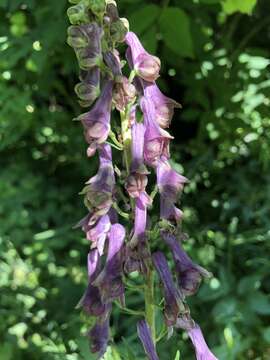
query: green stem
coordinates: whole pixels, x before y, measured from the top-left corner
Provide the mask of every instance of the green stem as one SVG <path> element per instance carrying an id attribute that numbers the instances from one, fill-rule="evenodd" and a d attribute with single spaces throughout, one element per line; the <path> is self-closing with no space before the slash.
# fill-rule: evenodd
<path id="1" fill-rule="evenodd" d="M 155 314 L 154 293 L 154 273 L 152 269 L 148 268 L 148 272 L 146 276 L 145 291 L 145 313 L 147 322 L 151 330 L 152 336 L 154 343 L 156 342 L 155 320 Z"/>
<path id="2" fill-rule="evenodd" d="M 128 174 L 131 162 L 131 130 L 129 126 L 129 112 L 121 112 L 121 123 L 122 137 L 123 143 L 124 159 L 127 172 Z"/>

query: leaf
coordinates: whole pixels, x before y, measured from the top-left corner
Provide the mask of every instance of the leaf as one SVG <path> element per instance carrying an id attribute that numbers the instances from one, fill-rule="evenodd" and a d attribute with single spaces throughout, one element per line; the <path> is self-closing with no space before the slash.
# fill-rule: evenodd
<path id="1" fill-rule="evenodd" d="M 250 296 L 249 301 L 249 305 L 252 310 L 259 314 L 264 315 L 269 315 L 270 313 L 270 304 L 269 300 L 267 296 L 260 292 L 256 292 L 251 295 Z"/>
<path id="2" fill-rule="evenodd" d="M 251 14 L 253 10 L 257 3 L 257 0 L 226 0 L 221 4 L 223 5 L 223 9 L 226 13 L 230 15 L 231 14 L 238 11 L 247 14 Z"/>
<path id="3" fill-rule="evenodd" d="M 190 30 L 190 22 L 189 18 L 186 13 L 182 10 L 178 8 L 174 7 L 170 7 L 163 10 L 159 21 L 160 27 L 164 40 L 165 44 L 173 51 L 179 55 L 194 58 L 193 42 Z"/>
<path id="4" fill-rule="evenodd" d="M 180 351 L 178 350 L 177 352 L 174 360 L 180 360 Z"/>
<path id="5" fill-rule="evenodd" d="M 130 29 L 135 32 L 139 34 L 143 33 L 143 32 L 149 28 L 150 28 L 157 18 L 160 12 L 160 8 L 156 5 L 152 4 L 150 4 L 140 8 L 139 10 L 135 12 L 129 17 Z"/>
<path id="6" fill-rule="evenodd" d="M 264 340 L 270 344 L 270 327 L 266 327 L 268 328 L 264 328 L 262 331 Z"/>

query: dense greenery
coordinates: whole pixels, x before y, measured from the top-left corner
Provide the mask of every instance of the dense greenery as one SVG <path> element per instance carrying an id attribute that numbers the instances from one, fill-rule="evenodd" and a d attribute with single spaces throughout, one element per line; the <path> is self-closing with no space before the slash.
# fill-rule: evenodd
<path id="1" fill-rule="evenodd" d="M 221 360 L 246 359 L 261 360 L 270 358 L 270 314 L 269 283 L 270 195 L 270 106 L 269 49 L 270 3 L 266 0 L 207 0 L 173 0 L 169 1 L 119 0 L 120 14 L 129 18 L 131 29 L 140 33 L 147 49 L 157 54 L 163 61 L 161 88 L 183 104 L 183 110 L 177 113 L 172 126 L 175 140 L 172 152 L 174 165 L 191 180 L 181 201 L 185 214 L 184 227 L 190 238 L 186 243 L 186 248 L 198 262 L 213 272 L 214 276 L 191 301 L 194 315 L 202 327 L 210 345 Z M 1 0 L 0 73 L 0 273 L 1 304 L 0 315 L 0 360 L 61 360 L 94 359 L 89 353 L 87 341 L 82 335 L 86 329 L 85 321 L 75 307 L 85 287 L 87 279 L 85 265 L 88 245 L 81 232 L 72 230 L 72 226 L 86 213 L 78 193 L 84 183 L 97 169 L 85 156 L 85 146 L 80 125 L 70 120 L 80 112 L 73 90 L 77 80 L 77 64 L 72 51 L 66 44 L 66 9 L 68 5 L 65 0 Z M 113 315 L 114 339 L 122 359 L 142 359 L 142 349 L 137 339 L 134 319 L 117 309 Z M 158 348 L 161 359 L 173 359 L 179 348 L 182 359 L 194 359 L 193 351 L 185 336 L 179 333 Z M 129 306 L 137 310 L 141 306 L 142 298 L 134 292 L 129 298 Z M 112 345 L 108 359 L 120 360 Z"/>

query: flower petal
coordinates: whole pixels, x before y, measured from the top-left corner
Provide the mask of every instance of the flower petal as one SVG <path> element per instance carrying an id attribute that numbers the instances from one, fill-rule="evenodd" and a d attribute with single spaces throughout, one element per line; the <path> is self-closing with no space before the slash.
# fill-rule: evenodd
<path id="1" fill-rule="evenodd" d="M 137 323 L 137 329 L 138 335 L 142 343 L 146 354 L 149 360 L 159 360 L 152 338 L 150 329 L 146 321 L 144 320 L 142 320 Z"/>

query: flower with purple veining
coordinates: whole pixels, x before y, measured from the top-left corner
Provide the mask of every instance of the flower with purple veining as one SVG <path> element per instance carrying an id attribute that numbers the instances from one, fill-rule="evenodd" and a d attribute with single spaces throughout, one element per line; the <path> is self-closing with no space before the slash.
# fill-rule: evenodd
<path id="1" fill-rule="evenodd" d="M 85 194 L 85 203 L 89 210 L 89 211 L 93 213 L 91 219 L 91 224 L 95 223 L 98 218 L 103 215 L 107 214 L 111 208 L 113 201 L 113 196 L 115 183 L 114 168 L 113 170 L 111 148 L 109 144 L 104 144 L 98 147 L 100 162 L 98 174 L 93 177 L 86 183 L 86 187 L 83 189 L 82 194 Z"/>
<path id="2" fill-rule="evenodd" d="M 152 255 L 154 265 L 157 272 L 158 273 L 164 289 L 165 307 L 164 313 L 165 319 L 167 326 L 174 326 L 177 322 L 178 317 L 180 313 L 185 311 L 185 307 L 183 303 L 183 297 L 178 288 L 174 284 L 172 275 L 169 268 L 166 258 L 162 252 L 157 252 Z"/>
<path id="3" fill-rule="evenodd" d="M 142 320 L 137 323 L 137 329 L 138 335 L 142 343 L 146 354 L 149 360 L 159 360 L 152 338 L 151 333 L 151 331 L 146 321 L 144 320 Z"/>
<path id="4" fill-rule="evenodd" d="M 190 315 L 189 315 L 179 319 L 177 323 L 177 327 L 181 328 L 187 331 L 188 335 L 192 342 L 195 349 L 196 355 L 196 359 L 199 360 L 218 360 L 218 358 L 212 353 L 207 344 L 205 340 L 202 332 L 201 329 L 198 324 L 197 324 L 191 319 Z"/>
<path id="5" fill-rule="evenodd" d="M 203 277 L 209 277 L 212 275 L 206 270 L 198 265 L 193 263 L 192 261 L 183 249 L 181 245 L 177 240 L 175 236 L 165 231 L 161 232 L 163 238 L 167 244 L 170 248 L 172 252 L 176 268 L 178 278 L 179 286 L 182 292 L 185 296 L 189 296 L 194 294 L 197 290 Z"/>
<path id="6" fill-rule="evenodd" d="M 97 101 L 92 110 L 79 116 L 78 118 L 82 123 L 84 128 L 86 141 L 88 142 L 89 146 L 87 153 L 89 157 L 93 155 L 96 151 L 97 147 L 102 144 L 107 140 L 110 130 L 111 107 L 112 99 L 112 89 L 113 85 L 112 81 L 108 81 L 104 86 L 100 97 Z"/>
<path id="7" fill-rule="evenodd" d="M 177 223 L 182 217 L 182 211 L 175 206 L 175 204 L 178 200 L 178 196 L 183 189 L 184 185 L 188 180 L 183 176 L 177 173 L 170 165 L 166 160 L 162 161 L 161 159 L 158 163 L 156 171 L 157 175 L 157 182 L 158 188 L 160 195 L 160 215 L 161 219 L 172 221 Z"/>
<path id="8" fill-rule="evenodd" d="M 154 83 L 144 82 L 144 95 L 153 102 L 155 109 L 155 115 L 156 113 L 155 119 L 159 126 L 163 128 L 168 128 L 170 125 L 174 112 L 174 108 L 181 108 L 181 105 L 174 100 L 167 97 L 159 90 L 158 86 Z"/>
<path id="9" fill-rule="evenodd" d="M 99 288 L 101 296 L 101 298 L 104 303 L 108 303 L 122 296 L 124 292 L 124 285 L 122 280 L 123 268 L 123 248 L 125 236 L 125 230 L 123 226 L 119 224 L 113 224 L 108 235 L 108 252 L 106 262 L 104 268 L 97 277 L 94 281 L 93 284 Z"/>
<path id="10" fill-rule="evenodd" d="M 96 286 L 92 286 L 94 281 L 99 274 L 101 265 L 100 261 L 100 257 L 97 249 L 89 251 L 88 258 L 88 285 L 86 290 L 84 294 L 77 307 L 82 307 L 85 312 L 86 313 L 92 316 L 99 316 L 104 315 L 107 311 L 107 306 L 101 299 L 101 295 L 99 290 Z"/>
<path id="11" fill-rule="evenodd" d="M 131 247 L 135 247 L 140 240 L 144 241 L 147 218 L 147 207 L 151 206 L 152 200 L 146 192 L 146 188 L 148 180 L 147 178 L 148 172 L 144 164 L 144 142 L 145 128 L 144 124 L 135 122 L 132 127 L 132 155 L 131 172 L 127 180 L 126 188 L 131 198 L 135 198 L 135 216 L 134 233 L 131 240 L 130 245 Z"/>
<path id="12" fill-rule="evenodd" d="M 170 156 L 169 150 L 169 146 L 170 140 L 174 138 L 169 134 L 169 133 L 163 129 L 159 127 L 155 120 L 155 109 L 153 103 L 147 97 L 143 97 L 140 104 L 144 117 L 145 129 L 146 127 L 145 134 L 144 157 L 145 161 L 148 165 L 156 167 L 161 158 L 168 159 Z"/>
<path id="13" fill-rule="evenodd" d="M 144 48 L 138 38 L 136 34 L 132 32 L 128 32 L 126 35 L 125 40 L 131 52 L 132 60 L 133 65 L 136 72 L 141 78 L 149 82 L 153 82 L 159 77 L 160 65 L 160 59 L 155 56 L 149 54 Z"/>

